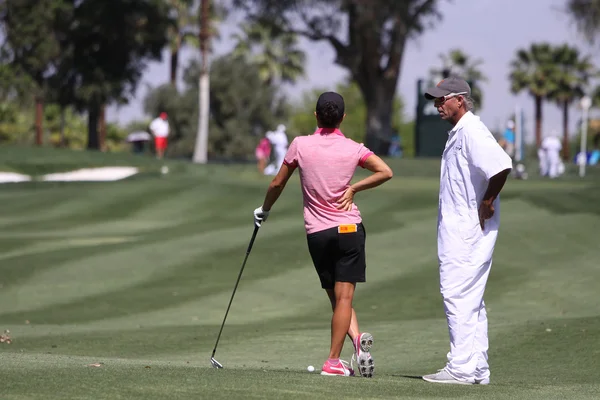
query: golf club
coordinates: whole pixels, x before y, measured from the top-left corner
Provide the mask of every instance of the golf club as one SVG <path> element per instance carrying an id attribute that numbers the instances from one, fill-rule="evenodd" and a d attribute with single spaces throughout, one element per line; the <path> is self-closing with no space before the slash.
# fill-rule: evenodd
<path id="1" fill-rule="evenodd" d="M 222 369 L 223 365 L 214 358 L 221 334 L 223 330 L 225 322 L 233 300 L 236 291 L 242 275 L 245 266 L 249 255 L 258 232 L 260 226 L 255 224 L 254 230 L 249 244 L 247 250 L 242 266 L 237 278 L 224 318 L 220 328 L 214 348 L 212 352 L 211 360 L 211 364 L 213 368 Z"/>

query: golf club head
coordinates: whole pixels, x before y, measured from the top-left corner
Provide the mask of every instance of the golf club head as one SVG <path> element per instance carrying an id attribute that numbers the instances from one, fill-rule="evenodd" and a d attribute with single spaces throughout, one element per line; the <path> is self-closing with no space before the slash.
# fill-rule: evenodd
<path id="1" fill-rule="evenodd" d="M 212 367 L 218 369 L 222 369 L 223 367 L 223 365 L 217 361 L 214 357 L 211 357 L 211 363 Z"/>

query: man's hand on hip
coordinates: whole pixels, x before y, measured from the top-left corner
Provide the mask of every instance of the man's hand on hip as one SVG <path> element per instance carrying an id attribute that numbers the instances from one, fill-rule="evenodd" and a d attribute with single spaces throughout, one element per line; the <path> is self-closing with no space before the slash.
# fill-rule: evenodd
<path id="1" fill-rule="evenodd" d="M 264 211 L 262 207 L 262 206 L 254 210 L 254 222 L 257 227 L 260 227 L 262 223 L 263 222 L 267 220 L 269 213 L 269 211 Z"/>
<path id="2" fill-rule="evenodd" d="M 491 219 L 494 214 L 495 211 L 492 200 L 483 200 L 479 208 L 479 218 L 481 229 L 484 230 L 485 220 Z"/>

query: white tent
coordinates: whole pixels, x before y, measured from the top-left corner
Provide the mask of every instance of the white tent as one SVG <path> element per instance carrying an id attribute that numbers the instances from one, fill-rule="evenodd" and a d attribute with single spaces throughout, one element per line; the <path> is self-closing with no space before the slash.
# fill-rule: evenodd
<path id="1" fill-rule="evenodd" d="M 126 139 L 127 143 L 128 142 L 151 141 L 152 137 L 148 132 L 142 131 L 136 131 L 129 134 Z"/>

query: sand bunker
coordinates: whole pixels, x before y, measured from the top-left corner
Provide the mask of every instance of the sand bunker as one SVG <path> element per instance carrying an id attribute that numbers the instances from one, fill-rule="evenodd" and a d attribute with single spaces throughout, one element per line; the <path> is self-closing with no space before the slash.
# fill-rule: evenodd
<path id="1" fill-rule="evenodd" d="M 30 176 L 17 173 L 9 172 L 0 172 L 0 183 L 9 183 L 24 182 L 32 180 Z"/>
<path id="2" fill-rule="evenodd" d="M 114 181 L 127 178 L 138 173 L 138 169 L 134 167 L 105 167 L 101 168 L 88 168 L 62 173 L 55 173 L 42 176 L 41 179 L 45 181 Z"/>
<path id="3" fill-rule="evenodd" d="M 68 172 L 48 174 L 39 177 L 40 180 L 47 181 L 115 181 L 127 178 L 138 173 L 138 168 L 132 167 L 104 167 L 100 168 L 86 168 Z M 32 180 L 31 176 L 10 172 L 0 172 L 0 183 L 9 183 L 26 182 Z"/>

